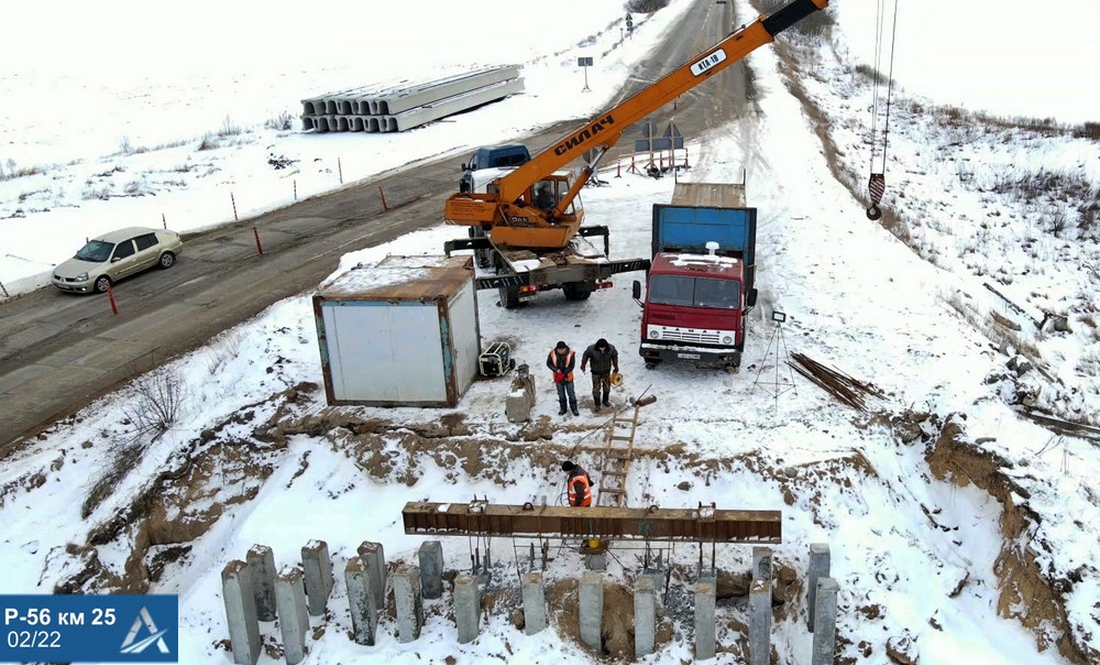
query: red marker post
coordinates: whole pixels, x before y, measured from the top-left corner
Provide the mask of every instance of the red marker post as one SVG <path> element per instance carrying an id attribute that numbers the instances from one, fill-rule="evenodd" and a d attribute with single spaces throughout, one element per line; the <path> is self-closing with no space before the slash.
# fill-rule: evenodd
<path id="1" fill-rule="evenodd" d="M 255 239 L 259 255 L 263 255 L 264 254 L 261 243 L 258 233 L 258 227 L 253 227 Z"/>
<path id="2" fill-rule="evenodd" d="M 107 293 L 109 301 L 113 314 L 116 315 L 119 313 L 117 305 L 113 295 L 113 290 L 110 284 L 108 282 L 107 289 Z"/>

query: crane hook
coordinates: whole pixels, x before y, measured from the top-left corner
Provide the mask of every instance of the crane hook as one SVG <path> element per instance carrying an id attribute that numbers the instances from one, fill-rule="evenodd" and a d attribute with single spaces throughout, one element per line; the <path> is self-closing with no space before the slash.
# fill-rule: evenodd
<path id="1" fill-rule="evenodd" d="M 869 220 L 876 221 L 881 218 L 882 212 L 878 206 L 885 191 L 885 181 L 884 174 L 880 173 L 872 173 L 869 178 L 868 187 L 871 201 L 871 205 L 867 208 L 866 213 Z"/>

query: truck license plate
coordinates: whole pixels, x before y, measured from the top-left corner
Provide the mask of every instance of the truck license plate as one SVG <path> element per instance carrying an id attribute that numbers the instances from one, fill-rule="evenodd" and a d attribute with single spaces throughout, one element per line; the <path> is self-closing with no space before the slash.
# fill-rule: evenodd
<path id="1" fill-rule="evenodd" d="M 681 359 L 688 359 L 697 360 L 701 358 L 700 354 L 686 353 L 677 353 L 677 357 Z"/>

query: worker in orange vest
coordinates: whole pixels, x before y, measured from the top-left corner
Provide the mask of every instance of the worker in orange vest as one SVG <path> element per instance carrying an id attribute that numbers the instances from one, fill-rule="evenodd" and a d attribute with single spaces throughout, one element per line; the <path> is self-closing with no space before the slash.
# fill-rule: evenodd
<path id="1" fill-rule="evenodd" d="M 562 470 L 568 474 L 567 479 L 568 497 L 569 505 L 575 507 L 588 507 L 592 505 L 592 480 L 588 473 L 581 467 L 570 461 L 564 461 L 561 466 Z"/>
<path id="2" fill-rule="evenodd" d="M 559 415 L 566 415 L 567 403 L 574 417 L 579 415 L 574 385 L 575 354 L 564 341 L 559 341 L 549 354 L 546 363 L 547 367 L 553 372 L 553 378 L 557 391 L 560 406 Z"/>

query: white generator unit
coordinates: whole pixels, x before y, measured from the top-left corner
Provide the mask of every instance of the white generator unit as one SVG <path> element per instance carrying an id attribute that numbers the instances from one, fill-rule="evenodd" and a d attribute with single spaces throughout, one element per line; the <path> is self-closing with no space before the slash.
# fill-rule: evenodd
<path id="1" fill-rule="evenodd" d="M 515 368 L 515 361 L 511 356 L 511 346 L 504 342 L 497 341 L 491 343 L 479 357 L 479 366 L 481 375 L 488 378 L 500 377 Z"/>
<path id="2" fill-rule="evenodd" d="M 313 299 L 327 402 L 333 405 L 454 407 L 479 372 L 480 338 L 472 265 L 470 257 L 391 256 L 372 266 L 359 266 L 321 285 Z"/>

